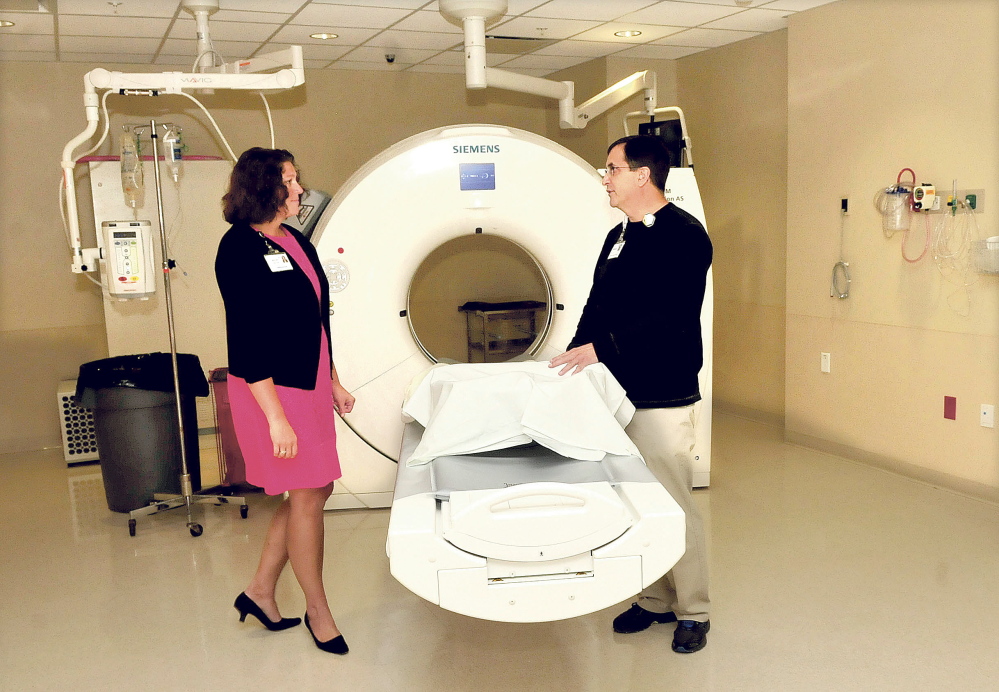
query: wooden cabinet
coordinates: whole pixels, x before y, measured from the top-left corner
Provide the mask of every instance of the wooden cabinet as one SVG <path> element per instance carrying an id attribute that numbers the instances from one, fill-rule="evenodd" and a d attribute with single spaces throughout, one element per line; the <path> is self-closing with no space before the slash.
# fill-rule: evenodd
<path id="1" fill-rule="evenodd" d="M 503 362 L 523 353 L 533 344 L 543 323 L 546 304 L 539 301 L 518 301 L 495 303 L 472 301 L 464 304 L 458 309 L 466 315 L 468 350 L 468 362 Z"/>

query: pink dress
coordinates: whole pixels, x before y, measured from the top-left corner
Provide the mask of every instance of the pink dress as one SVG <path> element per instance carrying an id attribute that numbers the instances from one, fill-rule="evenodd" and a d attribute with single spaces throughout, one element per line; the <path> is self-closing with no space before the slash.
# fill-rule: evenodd
<path id="1" fill-rule="evenodd" d="M 246 478 L 249 483 L 263 488 L 268 495 L 275 495 L 294 489 L 323 487 L 342 476 L 336 449 L 335 417 L 332 394 L 331 367 L 325 330 L 319 328 L 320 359 L 315 390 L 306 390 L 275 385 L 279 399 L 298 440 L 298 453 L 294 459 L 275 458 L 266 418 L 244 379 L 229 374 L 228 387 L 234 427 L 246 468 Z M 306 274 L 312 283 L 318 299 L 320 292 L 319 281 L 311 262 L 293 237 L 289 235 L 282 237 L 268 236 L 269 240 L 280 246 Z"/>

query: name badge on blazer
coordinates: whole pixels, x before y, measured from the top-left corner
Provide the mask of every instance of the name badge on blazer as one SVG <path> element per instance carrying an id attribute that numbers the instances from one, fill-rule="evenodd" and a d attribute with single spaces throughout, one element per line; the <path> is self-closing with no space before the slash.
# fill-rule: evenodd
<path id="1" fill-rule="evenodd" d="M 293 270 L 294 268 L 287 254 L 282 252 L 283 253 L 270 253 L 263 256 L 272 272 L 280 272 Z"/>

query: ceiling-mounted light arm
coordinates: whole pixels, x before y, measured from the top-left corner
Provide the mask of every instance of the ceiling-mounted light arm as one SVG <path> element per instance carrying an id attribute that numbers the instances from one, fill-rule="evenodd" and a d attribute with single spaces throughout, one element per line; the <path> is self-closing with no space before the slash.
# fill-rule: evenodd
<path id="1" fill-rule="evenodd" d="M 664 113 L 675 113 L 680 123 L 681 129 L 681 136 L 684 144 L 683 155 L 686 160 L 686 166 L 693 167 L 692 148 L 683 112 L 680 107 L 664 107 L 654 108 L 651 113 L 647 111 L 637 111 L 631 112 L 625 115 L 623 121 L 625 135 L 630 135 L 629 120 L 637 117 L 644 116 L 656 115 Z"/>
<path id="2" fill-rule="evenodd" d="M 644 113 L 650 116 L 655 112 L 657 96 L 656 73 L 651 71 L 642 71 L 625 78 L 596 95 L 579 106 L 575 110 L 576 119 L 583 122 L 576 127 L 582 127 L 587 120 L 596 117 L 641 91 L 644 91 Z"/>
<path id="3" fill-rule="evenodd" d="M 464 31 L 466 87 L 470 89 L 499 88 L 557 99 L 559 103 L 559 118 L 561 128 L 583 129 L 588 121 L 645 88 L 646 111 L 651 115 L 656 103 L 655 74 L 649 71 L 637 73 L 605 90 L 577 108 L 575 104 L 574 83 L 570 81 L 557 81 L 534 77 L 486 66 L 485 26 L 487 22 L 503 15 L 507 8 L 507 0 L 440 0 L 439 5 L 442 15 L 451 21 L 460 21 Z"/>
<path id="4" fill-rule="evenodd" d="M 166 72 L 160 73 L 131 73 L 111 72 L 100 67 L 88 72 L 84 79 L 97 89 L 110 89 L 118 92 L 136 90 L 154 91 L 165 93 L 177 93 L 187 90 L 211 88 L 262 91 L 287 89 L 303 84 L 305 79 L 301 46 L 292 46 L 287 49 L 248 60 L 236 61 L 199 73 Z M 273 69 L 285 65 L 291 67 L 268 73 L 256 73 L 246 68 Z"/>

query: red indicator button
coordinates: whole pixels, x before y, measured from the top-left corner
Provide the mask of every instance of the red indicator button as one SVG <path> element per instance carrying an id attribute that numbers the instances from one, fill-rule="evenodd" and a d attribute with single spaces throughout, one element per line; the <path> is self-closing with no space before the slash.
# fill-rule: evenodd
<path id="1" fill-rule="evenodd" d="M 956 420 L 956 397 L 948 396 L 944 396 L 944 418 L 951 420 Z"/>

